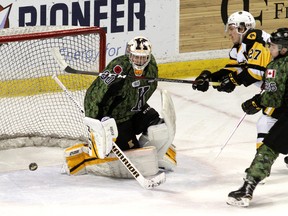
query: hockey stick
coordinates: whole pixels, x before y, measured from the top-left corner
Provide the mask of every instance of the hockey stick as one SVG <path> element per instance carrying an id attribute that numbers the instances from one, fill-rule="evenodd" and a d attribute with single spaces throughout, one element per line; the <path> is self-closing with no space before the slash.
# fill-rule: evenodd
<path id="1" fill-rule="evenodd" d="M 226 146 L 230 140 L 232 136 L 233 136 L 235 132 L 246 116 L 247 115 L 245 112 L 244 114 L 239 121 L 233 130 L 230 135 L 222 146 L 218 154 L 215 159 L 217 159 L 219 155 L 220 155 L 222 151 Z"/>
<path id="2" fill-rule="evenodd" d="M 99 76 L 104 75 L 108 77 L 120 78 L 124 79 L 128 77 L 128 78 L 137 79 L 147 80 L 151 82 L 157 81 L 170 82 L 178 83 L 195 84 L 200 84 L 201 82 L 193 80 L 170 79 L 166 78 L 160 78 L 144 77 L 140 77 L 128 75 L 114 74 L 101 73 L 97 72 L 89 71 L 78 70 L 71 67 L 66 63 L 64 57 L 60 54 L 59 49 L 55 48 L 54 47 L 51 51 L 54 57 L 61 69 L 62 70 L 68 73 L 75 74 L 91 75 L 95 76 Z M 218 82 L 209 82 L 210 85 L 214 86 L 218 86 L 221 84 Z"/>
<path id="3" fill-rule="evenodd" d="M 222 146 L 218 154 L 215 159 L 217 159 L 219 155 L 220 155 L 222 151 L 226 146 L 237 129 L 244 119 L 246 117 L 247 113 L 244 113 L 243 115 L 237 124 L 234 129 L 231 133 L 229 137 L 228 137 L 226 141 Z M 259 94 L 262 94 L 263 90 L 262 88 Z"/>
<path id="4" fill-rule="evenodd" d="M 113 142 L 112 150 L 113 152 L 116 156 L 122 163 L 130 173 L 138 182 L 143 188 L 147 189 L 151 189 L 158 186 L 166 181 L 166 176 L 164 172 L 161 173 L 154 177 L 150 179 L 146 179 L 133 164 L 129 159 L 117 145 Z M 79 109 L 83 115 L 85 114 L 84 110 L 81 106 L 71 94 L 64 85 L 58 78 L 55 73 L 52 77 L 56 82 L 69 98 Z"/>

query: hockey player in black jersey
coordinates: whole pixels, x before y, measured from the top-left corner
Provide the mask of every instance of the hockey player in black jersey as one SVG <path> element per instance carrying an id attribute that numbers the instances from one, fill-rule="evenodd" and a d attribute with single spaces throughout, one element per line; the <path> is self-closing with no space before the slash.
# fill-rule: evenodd
<path id="1" fill-rule="evenodd" d="M 247 207 L 253 196 L 253 192 L 259 182 L 269 176 L 271 168 L 280 153 L 285 155 L 288 154 L 288 147 L 287 143 L 288 137 L 287 129 L 288 125 L 288 50 L 288 28 L 280 28 L 271 34 L 270 51 L 273 57 L 273 61 L 268 64 L 264 77 L 264 93 L 256 95 L 242 104 L 243 110 L 248 114 L 254 114 L 261 110 L 263 111 L 263 115 L 268 116 L 270 115 L 279 120 L 277 120 L 263 140 L 263 144 L 259 147 L 255 156 L 250 166 L 247 170 L 247 174 L 245 178 L 243 186 L 237 190 L 229 193 L 227 203 L 230 205 Z"/>
<path id="2" fill-rule="evenodd" d="M 208 90 L 210 81 L 217 82 L 221 82 L 220 86 L 213 87 L 222 92 L 232 92 L 236 86 L 244 85 L 246 87 L 254 83 L 260 87 L 262 83 L 262 78 L 267 64 L 271 61 L 271 57 L 269 51 L 265 46 L 270 36 L 269 34 L 264 31 L 255 28 L 256 25 L 254 17 L 248 11 L 239 11 L 234 13 L 229 17 L 226 25 L 226 29 L 233 43 L 233 46 L 230 51 L 228 64 L 223 68 L 216 72 L 212 73 L 206 69 L 195 79 L 200 82 L 192 84 L 193 89 L 204 92 Z"/>

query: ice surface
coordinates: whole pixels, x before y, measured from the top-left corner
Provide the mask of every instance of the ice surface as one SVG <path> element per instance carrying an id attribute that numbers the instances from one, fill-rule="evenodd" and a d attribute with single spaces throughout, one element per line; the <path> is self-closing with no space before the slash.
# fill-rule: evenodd
<path id="1" fill-rule="evenodd" d="M 177 147 L 178 166 L 174 172 L 167 173 L 167 182 L 153 190 L 145 190 L 133 179 L 116 179 L 89 175 L 77 176 L 69 176 L 61 173 L 61 169 L 63 157 L 63 149 L 32 147 L 0 151 L 0 216 L 37 215 L 45 216 L 50 215 L 101 215 L 150 216 L 171 215 L 175 216 L 210 215 L 250 215 L 286 213 L 288 198 L 288 170 L 283 161 L 283 154 L 276 160 L 266 184 L 258 186 L 255 191 L 253 200 L 248 208 L 239 208 L 226 205 L 227 194 L 241 186 L 245 168 L 249 166 L 255 154 L 256 130 L 256 123 L 261 113 L 246 117 L 218 158 L 215 158 L 223 145 L 243 115 L 240 105 L 244 101 L 260 91 L 255 87 L 238 87 L 232 94 L 221 93 L 211 88 L 205 93 L 194 91 L 189 84 L 169 83 L 162 82 L 154 95 L 148 103 L 160 112 L 160 89 L 167 89 L 172 96 L 177 114 L 177 129 L 174 143 Z M 36 162 L 39 166 L 36 171 L 29 171 L 28 167 L 31 162 Z"/>

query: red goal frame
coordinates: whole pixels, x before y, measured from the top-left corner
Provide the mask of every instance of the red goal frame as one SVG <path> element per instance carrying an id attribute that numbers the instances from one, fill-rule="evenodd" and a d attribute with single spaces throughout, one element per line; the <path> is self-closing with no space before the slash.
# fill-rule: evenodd
<path id="1" fill-rule="evenodd" d="M 99 56 L 100 54 L 99 63 L 99 71 L 105 70 L 104 69 L 106 65 L 106 33 L 102 28 L 98 27 L 78 27 L 80 28 L 75 28 L 59 30 L 55 30 L 39 32 L 23 34 L 18 34 L 3 36 L 0 35 L 0 44 L 3 43 L 19 41 L 31 40 L 49 38 L 61 37 L 66 36 L 70 36 L 82 34 L 99 34 L 100 38 L 99 47 Z"/>

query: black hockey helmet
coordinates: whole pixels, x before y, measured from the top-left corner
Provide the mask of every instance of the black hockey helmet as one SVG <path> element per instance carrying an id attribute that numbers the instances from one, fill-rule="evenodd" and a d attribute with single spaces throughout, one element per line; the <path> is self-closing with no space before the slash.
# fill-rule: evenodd
<path id="1" fill-rule="evenodd" d="M 288 28 L 280 28 L 275 31 L 276 32 L 271 33 L 271 35 L 270 39 L 272 43 L 282 45 L 282 47 L 287 47 L 288 49 Z"/>

